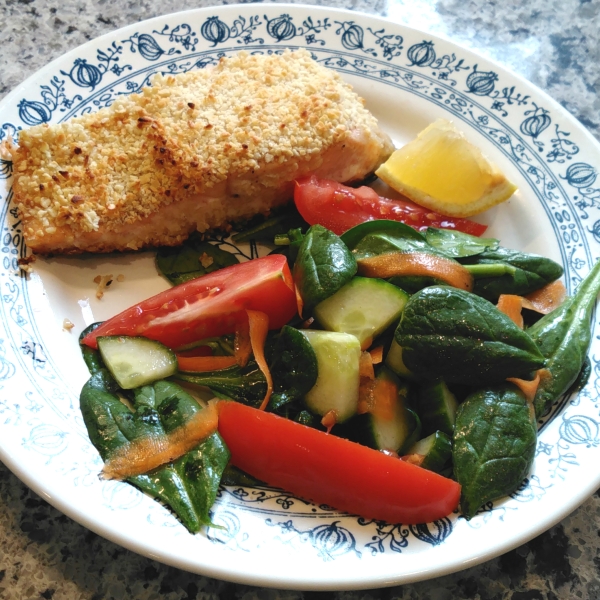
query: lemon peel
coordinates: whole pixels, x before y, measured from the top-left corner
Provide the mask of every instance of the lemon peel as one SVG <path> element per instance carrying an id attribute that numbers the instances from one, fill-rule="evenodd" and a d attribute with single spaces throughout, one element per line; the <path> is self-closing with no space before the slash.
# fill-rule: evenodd
<path id="1" fill-rule="evenodd" d="M 455 217 L 469 217 L 480 213 L 509 199 L 517 189 L 494 164 L 489 161 L 476 146 L 470 143 L 452 123 L 444 119 L 438 119 L 418 134 L 417 138 L 397 150 L 376 170 L 376 175 L 393 188 L 415 202 L 442 214 Z"/>

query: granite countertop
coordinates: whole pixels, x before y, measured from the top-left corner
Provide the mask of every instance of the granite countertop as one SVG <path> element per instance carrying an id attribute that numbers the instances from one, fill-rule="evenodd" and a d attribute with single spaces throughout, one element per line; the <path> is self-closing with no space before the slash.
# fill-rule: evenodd
<path id="1" fill-rule="evenodd" d="M 357 592 L 312 592 L 269 590 L 224 582 L 181 571 L 135 554 L 99 537 L 60 513 L 20 482 L 7 468 L 0 464 L 0 598 L 19 600 L 27 598 L 101 600 L 125 598 L 183 600 L 228 598 L 286 600 L 328 598 L 341 600 L 406 599 L 413 600 L 463 598 L 529 600 L 565 598 L 600 599 L 600 492 L 595 494 L 570 516 L 538 537 L 503 556 L 464 571 L 425 582 L 386 589 Z M 503 0 L 320 0 L 316 3 L 373 13 L 447 37 L 510 68 L 549 93 L 580 120 L 596 138 L 600 140 L 600 0 Z M 180 0 L 60 0 L 0 0 L 0 98 L 52 59 L 89 40 L 123 26 L 159 15 L 218 3 L 208 0 L 190 4 Z"/>

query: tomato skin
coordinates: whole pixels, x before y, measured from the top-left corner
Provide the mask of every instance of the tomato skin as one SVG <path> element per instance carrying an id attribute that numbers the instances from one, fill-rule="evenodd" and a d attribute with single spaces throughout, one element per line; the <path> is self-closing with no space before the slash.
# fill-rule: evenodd
<path id="1" fill-rule="evenodd" d="M 400 221 L 418 230 L 422 230 L 429 226 L 440 228 L 453 229 L 481 237 L 488 227 L 467 219 L 443 216 L 407 200 L 389 199 L 380 196 L 372 189 L 366 186 L 352 188 L 330 180 L 318 179 L 314 175 L 297 180 L 295 188 L 294 199 L 297 208 L 301 215 L 310 225 L 319 224 L 339 235 L 357 225 L 370 220 L 383 219 Z"/>
<path id="2" fill-rule="evenodd" d="M 279 329 L 298 312 L 292 276 L 285 257 L 281 255 L 272 255 L 227 267 L 169 289 L 141 302 L 106 321 L 83 339 L 82 343 L 97 348 L 96 337 L 108 335 L 127 335 L 142 336 L 159 341 L 168 346 L 175 349 L 206 338 L 232 333 L 247 317 L 246 309 L 261 311 L 269 315 L 269 329 Z"/>
<path id="3" fill-rule="evenodd" d="M 303 498 L 368 518 L 394 523 L 415 524 L 433 521 L 448 515 L 457 507 L 460 495 L 460 485 L 454 481 L 391 456 L 269 413 L 231 401 L 219 402 L 219 431 L 231 453 L 231 462 L 240 469 L 273 486 L 282 488 Z"/>

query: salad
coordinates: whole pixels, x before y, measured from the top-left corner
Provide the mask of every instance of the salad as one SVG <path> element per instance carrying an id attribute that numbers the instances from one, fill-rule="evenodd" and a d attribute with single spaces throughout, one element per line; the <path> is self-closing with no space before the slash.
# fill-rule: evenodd
<path id="1" fill-rule="evenodd" d="M 158 252 L 157 265 L 177 285 L 82 333 L 82 353 L 92 376 L 81 392 L 81 408 L 90 438 L 105 461 L 105 477 L 124 479 L 167 504 L 192 533 L 211 522 L 211 508 L 221 483 L 252 485 L 262 481 L 306 498 L 370 518 L 391 522 L 417 523 L 440 519 L 458 508 L 470 519 L 484 503 L 514 492 L 530 469 L 535 452 L 537 420 L 563 395 L 585 380 L 590 317 L 600 285 L 600 267 L 597 263 L 573 297 L 561 302 L 561 266 L 549 259 L 502 247 L 500 240 L 481 237 L 484 227 L 465 219 L 445 217 L 407 203 L 394 211 L 369 188 L 351 188 L 313 178 L 297 182 L 295 198 L 297 209 L 248 227 L 237 238 L 271 240 L 272 255 L 244 263 L 194 237 L 183 248 Z M 216 399 L 203 408 L 189 391 L 208 391 Z"/>

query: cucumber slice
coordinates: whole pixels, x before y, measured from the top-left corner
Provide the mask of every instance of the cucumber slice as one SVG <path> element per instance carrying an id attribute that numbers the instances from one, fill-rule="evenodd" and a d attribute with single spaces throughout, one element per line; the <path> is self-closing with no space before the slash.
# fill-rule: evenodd
<path id="1" fill-rule="evenodd" d="M 356 337 L 349 334 L 336 332 L 303 330 L 302 332 L 311 344 L 317 358 L 318 376 L 315 385 L 305 396 L 305 404 L 310 411 L 319 415 L 323 416 L 333 409 L 337 415 L 337 422 L 341 423 L 355 414 L 357 409 L 360 379 L 359 374 L 359 365 L 361 352 L 360 343 Z"/>
<path id="2" fill-rule="evenodd" d="M 414 376 L 410 370 L 406 366 L 403 361 L 402 354 L 402 348 L 394 339 L 391 343 L 390 347 L 385 359 L 385 365 L 397 375 L 406 379 L 413 380 Z"/>
<path id="3" fill-rule="evenodd" d="M 106 366 L 122 389 L 133 389 L 173 375 L 177 370 L 177 360 L 174 352 L 159 342 L 141 337 L 117 336 L 102 336 L 97 338 L 98 349 Z"/>
<path id="4" fill-rule="evenodd" d="M 368 347 L 375 336 L 383 332 L 386 328 L 399 319 L 402 311 L 408 299 L 408 295 L 404 291 L 381 279 L 360 277 L 354 277 L 351 281 L 330 297 L 318 304 L 313 312 L 318 323 L 325 329 L 331 331 L 348 333 L 357 337 L 362 347 Z"/>
<path id="5" fill-rule="evenodd" d="M 389 416 L 385 416 L 377 411 L 358 415 L 352 419 L 341 428 L 335 431 L 336 434 L 378 450 L 389 450 L 401 454 L 407 448 L 411 446 L 420 438 L 421 428 L 418 415 L 407 406 L 408 388 L 405 384 L 400 382 L 390 370 L 383 368 L 376 379 L 387 381 L 393 384 L 397 391 L 394 401 L 393 406 L 389 407 Z"/>
<path id="6" fill-rule="evenodd" d="M 418 389 L 417 396 L 418 400 L 415 403 L 415 407 L 420 417 L 423 428 L 423 433 L 427 435 L 439 430 L 450 436 L 453 435 L 458 404 L 455 396 L 449 389 L 444 381 L 437 381 L 433 382 L 421 384 Z"/>
<path id="7" fill-rule="evenodd" d="M 452 445 L 451 438 L 442 431 L 436 431 L 436 432 L 420 440 L 410 447 L 406 454 L 411 455 L 416 455 L 421 457 L 419 466 L 438 473 L 442 472 L 448 464 L 452 455 Z"/>

